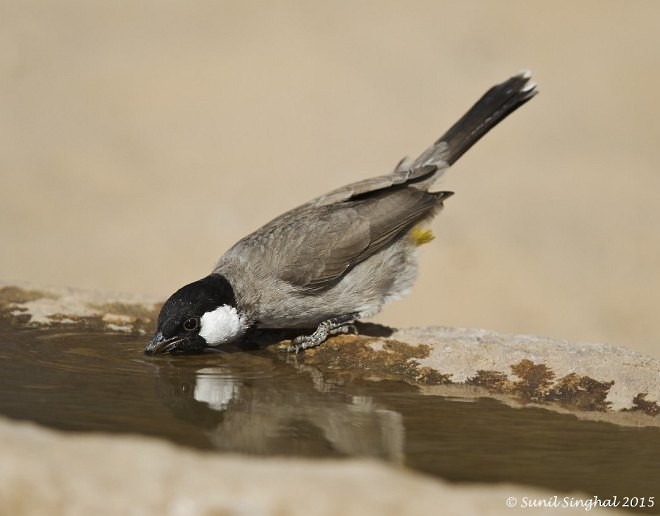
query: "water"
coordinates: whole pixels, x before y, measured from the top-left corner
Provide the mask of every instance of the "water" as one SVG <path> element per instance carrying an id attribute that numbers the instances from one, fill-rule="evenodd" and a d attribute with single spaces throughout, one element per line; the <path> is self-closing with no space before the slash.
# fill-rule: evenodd
<path id="1" fill-rule="evenodd" d="M 415 387 L 400 381 L 372 381 L 363 379 L 360 371 L 328 373 L 306 365 L 300 358 L 264 351 L 218 354 L 147 357 L 141 353 L 146 340 L 117 335 L 5 330 L 0 333 L 0 414 L 63 430 L 144 434 L 200 449 L 263 455 L 328 457 L 375 457 L 452 481 L 469 482 L 509 482 L 544 487 L 559 495 L 575 491 L 602 496 L 660 496 L 660 428 L 635 428 L 590 421 L 537 408 L 514 409 L 493 399 L 424 395 Z"/>

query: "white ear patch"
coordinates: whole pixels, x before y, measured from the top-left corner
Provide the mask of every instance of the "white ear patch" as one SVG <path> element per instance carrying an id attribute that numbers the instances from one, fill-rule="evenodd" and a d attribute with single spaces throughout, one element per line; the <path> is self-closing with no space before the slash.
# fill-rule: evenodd
<path id="1" fill-rule="evenodd" d="M 232 341 L 244 333 L 247 329 L 247 325 L 244 319 L 238 313 L 235 307 L 231 307 L 227 305 L 222 305 L 216 309 L 205 313 L 200 320 L 201 327 L 198 335 L 203 338 L 209 346 L 215 346 Z"/>

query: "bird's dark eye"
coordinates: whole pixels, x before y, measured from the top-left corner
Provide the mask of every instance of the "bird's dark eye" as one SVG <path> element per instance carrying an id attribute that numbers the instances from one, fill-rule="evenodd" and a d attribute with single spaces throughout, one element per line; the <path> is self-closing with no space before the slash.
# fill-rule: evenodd
<path id="1" fill-rule="evenodd" d="M 197 329 L 199 324 L 199 320 L 196 318 L 191 318 L 186 320 L 183 324 L 183 328 L 187 331 L 193 331 Z"/>

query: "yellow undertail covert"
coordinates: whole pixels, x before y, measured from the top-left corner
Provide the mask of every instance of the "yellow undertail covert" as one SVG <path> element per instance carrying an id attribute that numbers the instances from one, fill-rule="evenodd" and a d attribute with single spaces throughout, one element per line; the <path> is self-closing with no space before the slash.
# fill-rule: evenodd
<path id="1" fill-rule="evenodd" d="M 415 226 L 410 232 L 410 236 L 415 245 L 420 246 L 430 242 L 435 238 L 431 230 L 429 229 L 425 229 L 419 226 Z"/>

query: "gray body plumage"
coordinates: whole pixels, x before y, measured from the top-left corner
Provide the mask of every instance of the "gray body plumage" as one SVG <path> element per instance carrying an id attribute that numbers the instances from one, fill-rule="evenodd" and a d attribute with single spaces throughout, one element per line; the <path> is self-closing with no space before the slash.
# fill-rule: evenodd
<path id="1" fill-rule="evenodd" d="M 313 327 L 326 320 L 345 313 L 359 313 L 362 318 L 377 313 L 385 302 L 405 294 L 414 284 L 416 269 L 416 243 L 407 235 L 411 228 L 435 214 L 449 194 L 445 192 L 431 193 L 416 188 L 387 186 L 379 190 L 354 194 L 355 184 L 317 199 L 282 215 L 240 241 L 222 256 L 213 272 L 221 274 L 229 280 L 235 292 L 239 309 L 259 326 L 268 328 Z"/>
<path id="2" fill-rule="evenodd" d="M 415 282 L 417 245 L 410 234 L 411 229 L 436 215 L 451 192 L 428 192 L 429 187 L 442 176 L 454 162 L 487 132 L 536 93 L 535 87 L 526 71 L 490 89 L 462 118 L 414 161 L 402 160 L 392 173 L 364 180 L 339 188 L 281 215 L 237 243 L 222 256 L 213 271 L 227 278 L 235 291 L 239 310 L 249 318 L 251 324 L 269 328 L 312 327 L 339 315 L 353 313 L 366 317 L 376 314 L 384 303 L 405 295 Z"/>

